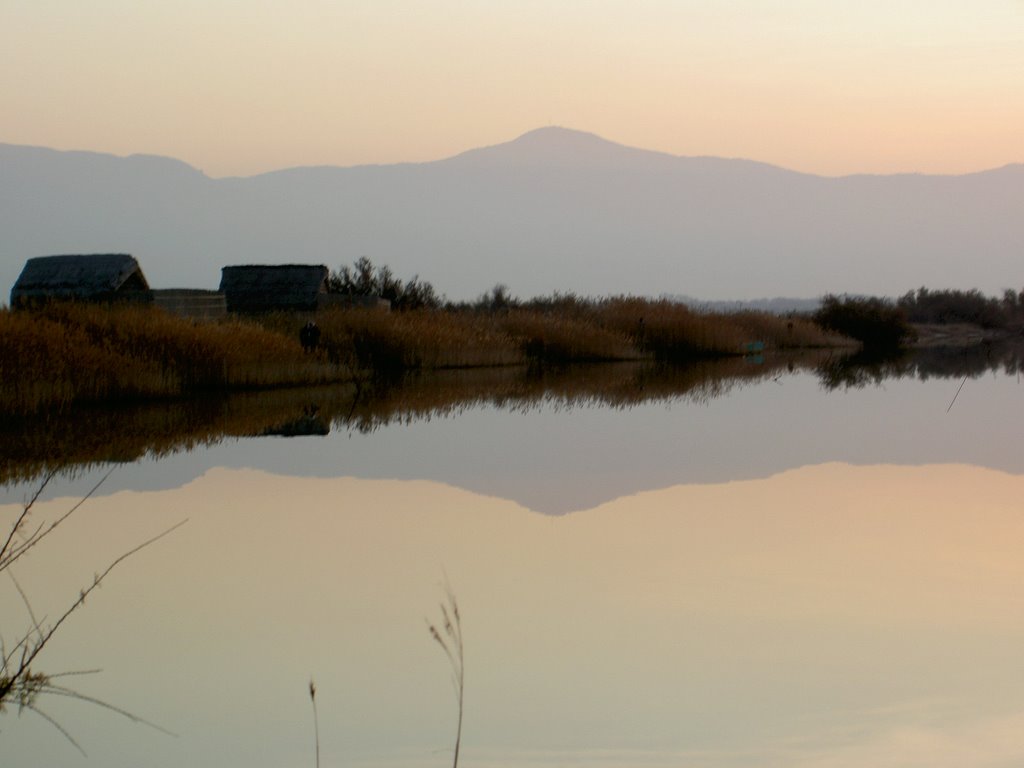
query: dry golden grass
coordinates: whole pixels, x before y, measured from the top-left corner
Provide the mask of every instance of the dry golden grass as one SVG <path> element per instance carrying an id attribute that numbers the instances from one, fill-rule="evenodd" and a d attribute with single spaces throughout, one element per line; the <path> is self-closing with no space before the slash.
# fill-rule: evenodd
<path id="1" fill-rule="evenodd" d="M 492 322 L 466 315 L 429 309 L 405 312 L 379 312 L 351 309 L 327 311 L 316 316 L 322 331 L 321 343 L 331 359 L 364 369 L 392 371 L 398 370 L 473 367 L 517 364 L 522 361 L 512 342 L 503 331 Z"/>
<path id="2" fill-rule="evenodd" d="M 575 362 L 617 361 L 638 358 L 638 351 L 627 335 L 602 325 L 595 313 L 565 315 L 527 310 L 516 310 L 500 317 L 501 326 L 529 362 L 564 364 Z"/>
<path id="3" fill-rule="evenodd" d="M 66 407 L 74 403 L 176 396 L 206 391 L 325 381 L 333 375 L 330 367 L 310 356 L 303 355 L 299 342 L 250 323 L 234 320 L 212 323 L 194 323 L 149 307 L 109 307 L 66 304 L 38 312 L 0 311 L 0 412 L 19 413 Z"/>
<path id="4" fill-rule="evenodd" d="M 387 312 L 335 308 L 314 315 L 321 330 L 319 351 L 304 355 L 298 340 L 298 330 L 312 315 L 282 314 L 199 323 L 169 315 L 154 307 L 59 304 L 35 311 L 0 310 L 0 413 L 18 414 L 65 409 L 73 404 L 187 396 L 205 392 L 335 382 L 414 370 L 521 365 L 564 365 L 583 362 L 653 359 L 671 363 L 743 354 L 754 341 L 769 350 L 834 346 L 843 343 L 802 318 L 789 320 L 759 313 L 703 314 L 667 301 L 621 298 L 593 302 L 577 300 L 560 305 L 513 308 L 495 312 L 427 310 Z"/>
<path id="5" fill-rule="evenodd" d="M 827 334 L 806 318 L 785 318 L 761 312 L 719 313 L 699 312 L 666 300 L 654 301 L 627 297 L 607 300 L 597 306 L 596 312 L 607 326 L 627 335 L 639 350 L 660 360 L 675 361 L 745 354 L 750 344 L 762 344 L 766 350 L 833 347 L 844 344 L 844 340 L 834 334 Z"/>

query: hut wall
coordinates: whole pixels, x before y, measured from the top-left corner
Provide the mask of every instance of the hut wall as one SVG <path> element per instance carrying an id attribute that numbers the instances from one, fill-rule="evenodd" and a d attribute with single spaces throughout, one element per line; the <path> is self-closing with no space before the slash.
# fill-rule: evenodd
<path id="1" fill-rule="evenodd" d="M 152 291 L 154 305 L 172 314 L 190 319 L 211 320 L 225 317 L 227 313 L 226 299 L 223 293 L 215 291 L 188 289 L 165 289 Z"/>
<path id="2" fill-rule="evenodd" d="M 319 295 L 325 293 L 328 270 L 325 265 L 247 265 L 223 267 L 220 289 L 225 295 L 228 312 L 253 313 L 276 311 L 312 311 L 317 308 Z"/>

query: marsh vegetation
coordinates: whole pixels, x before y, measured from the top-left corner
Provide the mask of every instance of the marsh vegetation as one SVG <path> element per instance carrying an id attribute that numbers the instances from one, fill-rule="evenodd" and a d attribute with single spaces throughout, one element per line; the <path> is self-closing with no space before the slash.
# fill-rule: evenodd
<path id="1" fill-rule="evenodd" d="M 568 297 L 491 310 L 463 307 L 386 312 L 336 308 L 314 315 L 321 333 L 315 353 L 305 354 L 297 334 L 311 316 L 283 313 L 211 322 L 193 322 L 150 307 L 56 304 L 34 311 L 0 310 L 0 413 L 21 415 L 59 410 L 86 403 L 135 401 L 277 387 L 360 381 L 413 371 L 504 366 L 553 366 L 584 362 L 651 360 L 680 363 L 703 359 L 742 356 L 749 341 L 766 350 L 836 347 L 845 342 L 803 318 L 786 319 L 760 313 L 702 314 L 672 302 L 625 298 L 591 301 Z"/>

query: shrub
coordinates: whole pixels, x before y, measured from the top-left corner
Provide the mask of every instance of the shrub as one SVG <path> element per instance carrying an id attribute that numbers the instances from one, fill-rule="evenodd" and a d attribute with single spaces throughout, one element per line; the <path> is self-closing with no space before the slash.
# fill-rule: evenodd
<path id="1" fill-rule="evenodd" d="M 880 348 L 896 348 L 914 335 L 902 309 L 887 300 L 874 297 L 857 297 L 826 295 L 821 306 L 813 315 L 814 321 L 823 328 L 848 336 L 861 342 L 865 347 Z"/>
<path id="2" fill-rule="evenodd" d="M 400 311 L 440 307 L 441 301 L 431 284 L 420 279 L 418 275 L 404 283 L 396 277 L 387 266 L 375 267 L 370 259 L 364 256 L 356 260 L 352 267 L 343 266 L 328 276 L 327 287 L 328 293 L 346 294 L 352 296 L 379 296 L 390 301 L 393 309 Z"/>

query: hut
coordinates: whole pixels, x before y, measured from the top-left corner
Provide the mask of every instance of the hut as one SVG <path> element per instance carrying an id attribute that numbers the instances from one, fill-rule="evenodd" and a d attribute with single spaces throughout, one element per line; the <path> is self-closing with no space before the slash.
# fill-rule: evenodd
<path id="1" fill-rule="evenodd" d="M 152 299 L 149 286 L 136 259 L 129 254 L 84 254 L 80 255 L 55 255 L 30 258 L 12 289 L 10 302 L 12 307 L 32 306 L 54 300 L 74 300 L 95 302 L 124 301 L 148 302 Z"/>
<path id="2" fill-rule="evenodd" d="M 219 291 L 224 294 L 228 312 L 253 313 L 275 311 L 313 311 L 317 309 L 319 297 L 326 293 L 326 285 L 329 272 L 327 266 L 290 264 L 286 265 L 252 265 L 223 267 Z"/>

